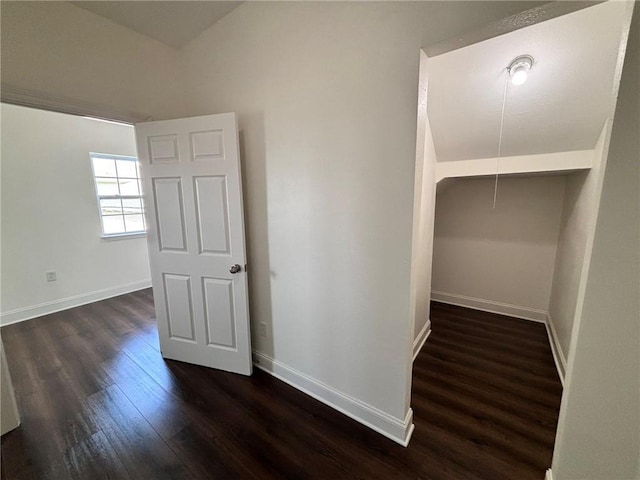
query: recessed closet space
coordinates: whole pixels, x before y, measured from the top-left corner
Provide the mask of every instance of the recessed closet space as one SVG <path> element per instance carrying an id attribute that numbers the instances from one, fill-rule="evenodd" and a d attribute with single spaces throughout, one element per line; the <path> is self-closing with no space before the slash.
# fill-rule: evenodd
<path id="1" fill-rule="evenodd" d="M 494 209 L 493 202 L 495 179 L 488 177 L 451 179 L 438 186 L 437 192 L 434 237 L 432 299 L 544 322 L 550 301 L 565 190 L 565 176 L 542 176 L 509 176 L 499 180 L 499 192 Z"/>
<path id="2" fill-rule="evenodd" d="M 618 2 L 605 2 L 498 35 L 490 29 L 470 36 L 466 45 L 460 40 L 424 48 L 420 69 L 417 154 L 412 263 L 412 300 L 415 304 L 414 359 L 431 329 L 430 300 L 544 323 L 562 382 L 564 375 L 588 267 L 599 204 L 619 78 L 616 69 L 628 7 Z"/>
<path id="3" fill-rule="evenodd" d="M 560 376 L 563 381 L 587 243 L 589 227 L 595 220 L 595 189 L 599 168 L 551 174 L 525 174 L 500 177 L 496 188 L 495 177 L 484 176 L 443 179 L 437 185 L 433 249 L 432 300 L 502 314 L 546 324 L 552 349 Z"/>

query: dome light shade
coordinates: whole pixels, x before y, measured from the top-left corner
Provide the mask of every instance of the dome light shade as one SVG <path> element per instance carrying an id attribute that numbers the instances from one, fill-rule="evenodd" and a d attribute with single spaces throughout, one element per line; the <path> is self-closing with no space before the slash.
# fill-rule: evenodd
<path id="1" fill-rule="evenodd" d="M 507 69 L 513 85 L 521 85 L 526 82 L 528 75 L 529 70 L 532 68 L 533 62 L 533 58 L 527 55 L 523 55 L 518 57 L 511 62 Z"/>

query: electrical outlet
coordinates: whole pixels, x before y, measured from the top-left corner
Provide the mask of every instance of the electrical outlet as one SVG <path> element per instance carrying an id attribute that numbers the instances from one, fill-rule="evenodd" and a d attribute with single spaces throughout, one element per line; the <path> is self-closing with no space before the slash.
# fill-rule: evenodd
<path id="1" fill-rule="evenodd" d="M 262 322 L 260 322 L 259 325 L 259 335 L 266 338 L 267 334 L 267 327 L 266 323 Z"/>
<path id="2" fill-rule="evenodd" d="M 52 282 L 57 280 L 57 275 L 55 271 L 47 271 L 46 274 L 46 278 L 47 282 Z"/>

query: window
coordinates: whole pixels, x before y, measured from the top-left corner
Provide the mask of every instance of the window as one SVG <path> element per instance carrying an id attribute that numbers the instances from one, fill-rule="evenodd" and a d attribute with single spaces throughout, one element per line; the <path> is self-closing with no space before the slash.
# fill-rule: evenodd
<path id="1" fill-rule="evenodd" d="M 109 237 L 145 233 L 146 227 L 143 213 L 142 190 L 138 162 L 136 157 L 91 153 L 90 157 L 93 170 L 102 228 L 102 237 Z"/>

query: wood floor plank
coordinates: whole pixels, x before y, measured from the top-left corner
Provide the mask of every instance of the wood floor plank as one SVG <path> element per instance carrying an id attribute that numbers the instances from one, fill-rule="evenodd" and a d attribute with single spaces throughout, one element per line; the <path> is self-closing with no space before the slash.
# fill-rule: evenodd
<path id="1" fill-rule="evenodd" d="M 432 312 L 437 317 L 446 317 L 451 321 L 458 323 L 480 326 L 486 329 L 490 329 L 500 332 L 506 332 L 512 334 L 520 333 L 530 338 L 544 338 L 546 334 L 545 328 L 541 329 L 542 322 L 528 321 L 523 321 L 520 319 L 503 315 L 477 310 L 473 310 L 473 315 L 469 315 L 469 310 L 468 308 L 436 302 L 432 302 Z"/>
<path id="2" fill-rule="evenodd" d="M 219 437 L 211 434 L 205 429 L 191 424 L 179 432 L 169 441 L 169 445 L 181 458 L 189 470 L 190 474 L 195 478 L 238 478 L 257 479 L 262 478 L 250 469 L 244 471 L 242 463 L 237 460 L 242 460 L 242 456 L 238 457 L 237 451 L 232 452 L 236 455 L 228 455 Z"/>
<path id="3" fill-rule="evenodd" d="M 35 480 L 41 477 L 38 473 L 38 462 L 42 455 L 42 453 L 33 443 L 35 439 L 22 427 L 2 436 L 2 443 L 0 463 L 2 470 L 3 479 Z"/>
<path id="4" fill-rule="evenodd" d="M 124 394 L 116 384 L 88 397 L 86 401 L 89 409 L 94 417 L 94 421 L 101 429 L 128 471 L 133 478 L 151 478 L 155 479 L 188 478 L 185 466 L 165 442 Z"/>
<path id="5" fill-rule="evenodd" d="M 269 412 L 267 405 L 273 403 L 272 399 L 260 398 L 258 390 L 253 389 L 250 402 L 242 403 L 248 397 L 238 392 L 245 381 L 242 377 L 219 372 L 214 375 L 207 369 L 177 362 L 171 362 L 178 377 L 184 375 L 189 378 L 202 380 L 194 382 L 198 389 L 189 396 L 200 397 L 199 407 L 214 413 L 208 417 L 210 430 L 218 435 L 223 434 L 231 442 L 235 443 L 235 449 L 250 453 L 254 458 L 258 453 L 264 456 L 263 463 L 268 462 L 274 467 L 280 468 L 287 478 L 296 478 L 305 477 L 305 465 L 316 464 L 326 478 L 359 478 L 356 473 L 347 476 L 348 466 L 336 462 L 331 450 L 324 444 L 304 435 L 304 426 L 300 425 L 295 428 L 290 428 L 292 424 L 284 422 L 278 412 Z M 305 453 L 304 458 L 298 454 L 302 449 Z"/>
<path id="6" fill-rule="evenodd" d="M 513 413 L 515 417 L 521 420 L 539 424 L 543 429 L 551 431 L 553 437 L 555 433 L 555 423 L 557 419 L 557 413 L 559 406 L 559 398 L 557 405 L 541 405 L 531 399 L 499 387 L 488 386 L 482 382 L 473 377 L 454 376 L 444 368 L 435 369 L 414 371 L 414 377 L 413 388 L 416 395 L 428 398 L 428 394 L 431 390 L 432 385 L 438 385 L 447 391 L 452 398 L 461 395 L 470 395 L 498 408 Z M 420 374 L 420 381 L 415 380 Z"/>
<path id="7" fill-rule="evenodd" d="M 79 388 L 69 385 L 68 379 L 60 372 L 49 377 L 41 386 L 41 390 L 22 397 L 17 395 L 17 400 L 21 418 L 21 425 L 17 429 L 2 437 L 3 460 L 8 464 L 9 469 L 13 471 L 13 462 L 21 463 L 29 466 L 33 471 L 36 478 L 43 478 L 51 465 L 69 448 L 87 439 L 99 430 L 86 410 L 83 400 L 78 397 Z M 5 442 L 9 450 L 5 456 Z M 26 454 L 27 460 L 21 459 Z M 21 469 L 26 475 L 26 469 Z"/>
<path id="8" fill-rule="evenodd" d="M 327 476 L 346 478 L 373 478 L 386 472 L 388 478 L 401 478 L 401 471 L 390 467 L 385 462 L 372 462 L 359 465 L 357 471 L 347 468 L 350 463 L 343 460 L 363 455 L 364 450 L 358 448 L 361 444 L 359 436 L 346 437 L 336 444 L 336 434 L 334 430 L 331 436 L 326 435 L 326 429 L 318 427 L 318 413 L 321 408 L 331 414 L 335 413 L 327 406 L 316 406 L 307 421 L 305 409 L 299 409 L 298 392 L 284 383 L 277 396 L 279 403 L 273 402 L 274 392 L 271 385 L 266 386 L 261 382 L 257 384 L 244 382 L 235 382 L 233 377 L 221 376 L 216 387 L 223 391 L 235 402 L 240 402 L 249 397 L 254 400 L 248 407 L 257 418 L 266 416 L 269 420 L 268 427 L 274 432 L 288 432 L 289 441 L 308 452 L 314 452 L 306 458 L 313 461 L 313 454 L 318 453 L 317 463 L 323 465 L 331 463 L 344 465 L 336 472 L 324 471 Z M 295 430 L 289 431 L 288 425 L 299 425 Z M 265 375 L 261 370 L 255 375 Z M 264 420 L 259 423 L 264 426 Z"/>
<path id="9" fill-rule="evenodd" d="M 471 355 L 475 358 L 483 360 L 495 362 L 500 364 L 515 367 L 519 371 L 530 372 L 548 378 L 554 379 L 557 372 L 555 364 L 551 362 L 532 362 L 530 356 L 522 355 L 515 356 L 498 350 L 489 350 L 484 346 L 478 346 L 469 342 L 454 341 L 440 334 L 439 336 L 431 340 L 430 345 L 441 346 L 450 350 Z M 548 356 L 541 357 L 540 360 L 544 360 Z"/>
<path id="10" fill-rule="evenodd" d="M 453 362 L 437 353 L 429 351 L 427 354 L 428 361 L 427 366 L 414 364 L 414 373 L 417 369 L 421 374 L 425 369 L 438 370 L 449 376 L 457 378 L 465 379 L 471 383 L 480 383 L 483 388 L 495 392 L 509 391 L 512 394 L 520 396 L 523 402 L 532 402 L 543 407 L 553 407 L 558 403 L 557 396 L 555 389 L 547 391 L 530 386 L 526 384 L 514 383 L 508 378 L 501 377 L 499 373 L 493 372 L 484 368 L 476 368 L 466 365 L 460 365 Z"/>
<path id="11" fill-rule="evenodd" d="M 553 376 L 554 371 L 547 368 L 545 374 L 540 373 L 540 366 L 531 365 L 517 366 L 514 362 L 502 357 L 487 355 L 479 355 L 473 352 L 467 352 L 460 348 L 453 349 L 445 345 L 434 339 L 429 348 L 432 355 L 446 360 L 461 366 L 473 368 L 480 368 L 502 378 L 507 379 L 511 382 L 534 387 L 541 390 L 553 390 L 557 388 L 557 381 Z"/>
<path id="12" fill-rule="evenodd" d="M 101 364 L 129 400 L 153 427 L 163 439 L 167 440 L 188 425 L 190 421 L 185 412 L 185 408 L 180 399 L 175 396 L 171 391 L 163 388 L 136 363 L 128 355 L 124 354 Z"/>
<path id="13" fill-rule="evenodd" d="M 1 480 L 101 478 L 164 479 L 275 479 L 284 478 L 478 480 L 540 480 L 550 464 L 562 389 L 556 372 L 544 325 L 434 302 L 431 306 L 432 334 L 414 363 L 412 399 L 415 430 L 410 446 L 406 449 L 258 369 L 250 378 L 160 358 L 152 292 L 148 289 L 1 328 L 23 424 L 1 439 Z"/>
<path id="14" fill-rule="evenodd" d="M 90 437 L 73 446 L 51 464 L 49 469 L 43 473 L 42 479 L 52 480 L 61 479 L 86 480 L 86 479 L 125 480 L 132 479 L 116 452 L 102 431 L 98 431 Z"/>
<path id="15" fill-rule="evenodd" d="M 471 415 L 475 418 L 486 418 L 517 435 L 524 436 L 532 445 L 532 449 L 538 443 L 546 448 L 554 440 L 554 434 L 549 426 L 539 420 L 539 415 L 534 414 L 525 416 L 508 408 L 504 408 L 504 403 L 496 403 L 493 396 L 484 397 L 474 392 L 467 391 L 446 385 L 440 384 L 436 381 L 431 381 L 427 390 L 421 385 L 414 385 L 415 397 L 429 399 L 429 403 L 442 404 L 456 408 L 460 411 L 472 412 Z M 419 400 L 413 404 L 414 411 L 428 416 L 427 412 L 421 410 L 423 404 Z M 550 418 L 552 413 L 548 412 Z"/>

